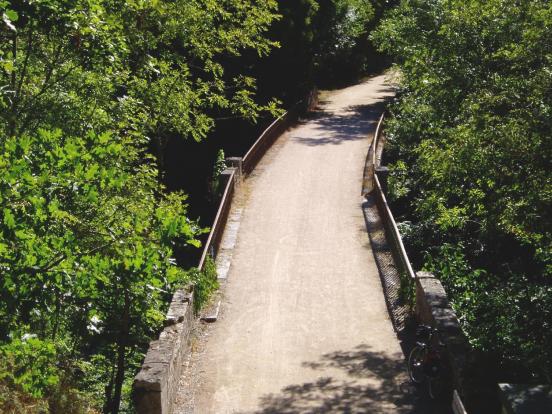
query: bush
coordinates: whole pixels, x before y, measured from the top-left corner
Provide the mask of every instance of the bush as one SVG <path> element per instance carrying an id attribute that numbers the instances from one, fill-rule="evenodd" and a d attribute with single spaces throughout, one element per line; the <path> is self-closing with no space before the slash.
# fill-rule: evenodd
<path id="1" fill-rule="evenodd" d="M 60 380 L 58 369 L 56 366 L 57 356 L 55 345 L 51 342 L 41 340 L 35 337 L 26 335 L 23 339 L 16 339 L 0 347 L 0 355 L 1 363 L 4 369 L 0 373 L 0 380 L 11 385 L 14 388 L 19 388 L 26 394 L 34 398 L 42 398 L 58 385 Z"/>
<path id="2" fill-rule="evenodd" d="M 442 280 L 473 345 L 498 361 L 498 375 L 548 382 L 552 376 L 552 233 L 552 182 L 550 172 L 552 124 L 552 64 L 550 57 L 552 50 L 552 7 L 549 1 L 464 0 L 403 0 L 398 8 L 391 11 L 374 34 L 374 40 L 396 58 L 400 72 L 400 91 L 390 110 L 392 115 L 387 124 L 387 135 L 394 159 L 391 169 L 390 188 L 394 205 L 407 206 L 399 219 L 411 222 L 407 246 L 418 265 L 423 265 Z"/>
<path id="3" fill-rule="evenodd" d="M 194 285 L 194 307 L 196 312 L 200 310 L 208 301 L 213 292 L 219 287 L 216 265 L 212 257 L 208 255 L 202 270 L 196 268 L 189 270 L 190 277 Z"/>
<path id="4" fill-rule="evenodd" d="M 95 412 L 90 408 L 95 404 L 88 396 L 78 391 L 74 384 L 73 372 L 62 364 L 67 359 L 57 351 L 58 346 L 51 341 L 41 340 L 27 333 L 22 339 L 15 339 L 6 344 L 0 346 L 0 412 L 5 413 L 38 414 L 49 413 L 80 414 L 91 414 Z"/>

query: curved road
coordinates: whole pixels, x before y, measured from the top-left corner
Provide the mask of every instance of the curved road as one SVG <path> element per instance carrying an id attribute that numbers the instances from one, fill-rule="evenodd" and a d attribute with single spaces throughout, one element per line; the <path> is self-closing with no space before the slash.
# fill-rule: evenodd
<path id="1" fill-rule="evenodd" d="M 361 190 L 363 169 L 369 143 L 384 99 L 393 94 L 381 75 L 358 85 L 330 93 L 321 104 L 321 109 L 282 136 L 261 162 L 247 183 L 241 223 L 227 283 L 223 295 L 221 315 L 217 323 L 208 328 L 196 366 L 195 388 L 190 395 L 196 413 L 323 413 L 327 412 L 410 413 L 412 409 L 401 387 L 406 381 L 404 358 L 386 309 L 380 280 L 363 219 Z"/>

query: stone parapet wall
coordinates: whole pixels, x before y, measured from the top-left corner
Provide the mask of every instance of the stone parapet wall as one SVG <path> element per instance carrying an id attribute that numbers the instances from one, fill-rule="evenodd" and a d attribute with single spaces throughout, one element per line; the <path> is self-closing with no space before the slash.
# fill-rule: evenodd
<path id="1" fill-rule="evenodd" d="M 177 392 L 179 380 L 182 373 L 182 368 L 189 349 L 189 337 L 194 321 L 193 292 L 183 289 L 175 292 L 165 322 L 165 327 L 157 340 L 151 342 L 141 370 L 135 378 L 133 386 L 133 400 L 138 414 L 172 414 L 172 408 Z"/>
<path id="2" fill-rule="evenodd" d="M 393 215 L 386 199 L 388 169 L 380 165 L 385 141 L 383 133 L 384 114 L 382 114 L 370 146 L 365 169 L 363 192 L 368 199 L 373 198 L 378 208 L 380 218 L 385 230 L 385 238 L 394 258 L 395 268 L 399 270 L 401 276 L 400 283 L 411 286 L 414 284 L 415 294 L 415 315 L 418 323 L 431 326 L 439 330 L 442 342 L 447 346 L 443 349 L 448 367 L 451 375 L 452 387 L 455 391 L 456 401 L 456 406 L 461 406 L 463 401 L 469 406 L 474 407 L 473 413 L 484 412 L 477 409 L 478 401 L 481 397 L 478 387 L 469 343 L 461 328 L 459 321 L 451 306 L 445 290 L 440 281 L 428 272 L 414 272 L 403 244 L 402 239 Z"/>
<path id="3" fill-rule="evenodd" d="M 440 281 L 434 277 L 431 273 L 425 272 L 416 272 L 416 306 L 415 310 L 417 319 L 420 323 L 431 326 L 439 330 L 440 338 L 446 346 L 444 350 L 451 370 L 453 384 L 454 388 L 458 390 L 461 396 L 465 396 L 466 369 L 468 365 L 468 357 L 470 353 L 470 347 L 468 341 L 461 328 L 457 317 L 450 305 L 447 295 Z"/>
<path id="4" fill-rule="evenodd" d="M 496 389 L 496 384 L 491 383 L 481 368 L 485 365 L 471 347 L 466 336 L 462 330 L 458 319 L 450 304 L 448 297 L 440 281 L 429 272 L 416 272 L 416 299 L 415 314 L 419 323 L 429 325 L 439 330 L 442 342 L 447 346 L 443 350 L 447 361 L 453 388 L 457 391 L 468 412 L 474 414 L 489 414 L 498 412 Z"/>

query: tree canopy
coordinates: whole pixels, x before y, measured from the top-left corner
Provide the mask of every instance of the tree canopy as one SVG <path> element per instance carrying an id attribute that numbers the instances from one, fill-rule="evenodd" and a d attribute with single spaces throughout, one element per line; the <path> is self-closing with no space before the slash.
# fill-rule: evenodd
<path id="1" fill-rule="evenodd" d="M 391 193 L 396 207 L 401 211 L 405 236 L 418 265 L 434 271 L 445 284 L 472 344 L 492 360 L 494 371 L 504 380 L 549 380 L 552 372 L 552 336 L 549 328 L 552 321 L 552 182 L 550 172 L 552 153 L 552 60 L 552 6 L 549 1 L 532 0 L 512 1 L 403 0 L 397 8 L 389 12 L 374 35 L 374 41 L 397 59 L 400 88 L 398 99 L 392 106 L 388 129 L 392 164 Z"/>
<path id="2" fill-rule="evenodd" d="M 157 334 L 174 289 L 185 284 L 195 283 L 203 300 L 216 284 L 212 263 L 205 272 L 180 267 L 174 252 L 184 246 L 200 247 L 199 237 L 206 231 L 187 213 L 189 200 L 183 192 L 167 192 L 163 182 L 168 141 L 175 137 L 199 142 L 207 138 L 220 118 L 228 117 L 255 121 L 263 114 L 280 114 L 278 98 L 289 104 L 313 85 L 320 73 L 354 49 L 375 12 L 371 2 L 355 0 L 307 0 L 289 3 L 270 0 L 4 0 L 0 2 L 0 300 L 0 411 L 69 413 L 133 411 L 129 399 L 130 384 L 149 341 Z M 274 61 L 287 68 L 289 77 L 279 77 Z"/>
<path id="3" fill-rule="evenodd" d="M 197 238 L 204 230 L 186 216 L 186 197 L 179 193 L 166 194 L 159 180 L 167 135 L 173 133 L 201 141 L 212 127 L 214 108 L 254 120 L 260 111 L 275 109 L 273 102 L 263 106 L 254 101 L 255 80 L 246 76 L 227 77 L 221 62 L 248 49 L 263 57 L 275 44 L 263 36 L 276 15 L 275 1 L 164 1 L 45 0 L 31 1 L 1 1 L 3 20 L 0 36 L 0 213 L 0 267 L 2 271 L 0 299 L 0 395 L 7 388 L 14 397 L 0 399 L 5 410 L 20 409 L 17 390 L 32 398 L 46 398 L 52 412 L 86 412 L 88 408 L 115 413 L 128 405 L 129 382 L 145 348 L 161 324 L 173 289 L 195 278 L 177 265 L 173 252 L 176 245 L 200 245 Z M 35 353 L 40 358 L 41 364 L 34 364 Z"/>

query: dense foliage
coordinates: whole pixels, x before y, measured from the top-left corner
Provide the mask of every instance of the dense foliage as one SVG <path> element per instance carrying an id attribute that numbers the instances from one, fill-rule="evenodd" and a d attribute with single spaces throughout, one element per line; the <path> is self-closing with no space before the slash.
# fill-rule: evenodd
<path id="1" fill-rule="evenodd" d="M 150 339 L 158 333 L 173 290 L 182 284 L 194 283 L 199 305 L 217 288 L 214 265 L 209 261 L 204 271 L 182 269 L 175 261 L 175 252 L 201 246 L 197 238 L 206 231 L 187 215 L 187 197 L 179 191 L 168 193 L 165 188 L 167 146 L 174 138 L 200 142 L 209 135 L 218 122 L 230 118 L 256 121 L 260 115 L 280 113 L 272 96 L 291 104 L 318 81 L 341 76 L 331 68 L 355 60 L 352 73 L 357 77 L 366 65 L 359 44 L 367 41 L 367 29 L 374 15 L 380 15 L 384 2 L 355 0 L 305 0 L 294 2 L 267 0 L 0 0 L 0 239 L 0 411 L 71 413 L 132 411 L 129 395 L 131 381 Z M 223 152 L 219 152 L 215 167 L 207 166 L 212 184 L 224 167 Z M 215 199 L 219 189 L 214 184 L 209 196 Z"/>
<path id="2" fill-rule="evenodd" d="M 396 1 L 376 0 L 363 1 L 353 0 L 278 0 L 278 18 L 272 22 L 266 36 L 277 44 L 266 57 L 259 59 L 257 51 L 249 50 L 239 56 L 226 55 L 221 61 L 229 78 L 237 74 L 257 79 L 257 97 L 262 103 L 275 98 L 282 102 L 282 107 L 288 108 L 304 98 L 317 85 L 323 88 L 331 88 L 357 81 L 368 70 L 372 70 L 382 63 L 381 54 L 375 54 L 368 33 L 389 3 Z M 253 124 L 238 117 L 213 111 L 215 119 L 215 129 L 209 133 L 209 139 L 198 143 L 192 140 L 185 141 L 176 136 L 170 138 L 165 158 L 165 182 L 168 188 L 183 190 L 190 196 L 189 212 L 205 225 L 209 225 L 216 212 L 216 202 L 212 195 L 213 166 L 217 161 L 217 154 L 221 148 L 227 156 L 243 156 L 263 129 L 274 120 L 270 113 L 262 114 Z M 191 257 L 187 250 L 182 256 Z"/>
<path id="3" fill-rule="evenodd" d="M 472 344 L 497 363 L 500 379 L 550 381 L 552 374 L 552 163 L 552 3 L 544 0 L 507 1 L 503 0 L 404 0 L 384 20 L 374 37 L 383 49 L 395 56 L 399 63 L 400 89 L 398 100 L 391 108 L 392 117 L 387 125 L 392 160 L 391 192 L 396 207 L 402 210 L 403 228 L 411 251 L 418 263 L 435 272 L 445 284 Z"/>
<path id="4" fill-rule="evenodd" d="M 186 215 L 186 197 L 179 193 L 166 194 L 159 180 L 167 137 L 174 133 L 201 141 L 214 124 L 213 111 L 254 119 L 261 110 L 273 110 L 274 104 L 263 106 L 254 102 L 255 80 L 245 76 L 228 77 L 221 62 L 248 49 L 264 56 L 274 44 L 263 36 L 276 14 L 274 1 L 203 0 L 149 1 L 87 0 L 62 1 L 52 0 L 22 1 L 0 1 L 3 19 L 0 35 L 0 342 L 0 411 L 50 410 L 57 413 L 128 410 L 130 382 L 149 342 L 161 325 L 173 289 L 187 282 L 199 283 L 203 298 L 214 286 L 212 280 L 196 271 L 184 272 L 173 259 L 175 246 L 200 245 L 196 237 L 204 231 Z"/>
<path id="5" fill-rule="evenodd" d="M 287 103 L 293 103 L 314 86 L 330 88 L 357 81 L 368 71 L 379 67 L 383 56 L 370 53 L 373 49 L 368 35 L 374 24 L 388 6 L 396 1 L 374 0 L 299 0 L 291 2 L 281 0 L 279 4 L 279 13 L 283 16 L 270 27 L 269 36 L 281 45 L 265 59 L 255 63 L 254 71 L 258 74 L 260 91 L 268 96 L 275 96 Z"/>

